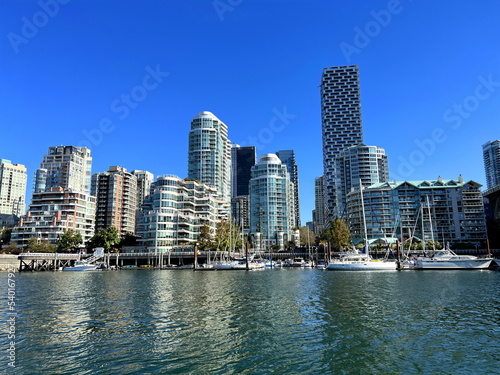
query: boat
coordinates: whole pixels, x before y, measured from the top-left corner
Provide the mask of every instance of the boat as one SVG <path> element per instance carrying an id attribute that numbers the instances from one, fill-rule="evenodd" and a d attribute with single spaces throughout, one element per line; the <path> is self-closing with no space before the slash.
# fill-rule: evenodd
<path id="1" fill-rule="evenodd" d="M 440 270 L 475 269 L 484 269 L 488 268 L 493 260 L 491 257 L 481 258 L 470 255 L 458 255 L 448 248 L 435 251 L 432 256 L 419 257 L 414 260 L 414 269 L 419 270 Z"/>
<path id="2" fill-rule="evenodd" d="M 302 257 L 297 257 L 289 261 L 289 267 L 304 267 L 306 263 Z"/>
<path id="3" fill-rule="evenodd" d="M 362 213 L 364 236 L 364 251 L 361 253 L 355 248 L 351 251 L 340 255 L 340 258 L 330 261 L 325 270 L 365 271 L 386 270 L 397 270 L 397 265 L 396 261 L 372 259 L 372 258 L 369 254 L 369 245 L 367 237 L 366 220 L 365 215 L 362 186 L 360 181 L 360 192 Z"/>
<path id="4" fill-rule="evenodd" d="M 74 266 L 70 267 L 65 267 L 64 266 L 63 271 L 90 271 L 97 270 L 98 266 L 95 264 L 91 264 L 84 260 L 76 260 Z"/>
<path id="5" fill-rule="evenodd" d="M 316 264 L 315 268 L 321 270 L 327 269 L 326 268 L 326 263 L 322 261 L 320 261 Z"/>
<path id="6" fill-rule="evenodd" d="M 355 271 L 359 271 L 392 270 L 397 270 L 397 263 L 394 261 L 386 260 L 372 259 L 370 255 L 366 253 L 352 252 L 341 254 L 340 258 L 330 261 L 326 267 L 326 270 L 338 270 Z"/>

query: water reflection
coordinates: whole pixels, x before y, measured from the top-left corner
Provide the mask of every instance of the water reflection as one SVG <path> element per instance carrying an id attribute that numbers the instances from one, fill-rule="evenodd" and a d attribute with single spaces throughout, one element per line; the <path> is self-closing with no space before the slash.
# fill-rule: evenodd
<path id="1" fill-rule="evenodd" d="M 44 273 L 19 275 L 17 292 L 21 317 L 19 324 L 18 361 L 20 373 L 111 374 L 154 373 L 212 373 L 217 374 L 316 373 L 429 373 L 444 369 L 452 373 L 486 373 L 493 364 L 498 364 L 500 305 L 495 296 L 499 295 L 499 272 L 324 272 L 313 270 L 267 270 L 259 272 L 132 271 L 89 273 Z"/>

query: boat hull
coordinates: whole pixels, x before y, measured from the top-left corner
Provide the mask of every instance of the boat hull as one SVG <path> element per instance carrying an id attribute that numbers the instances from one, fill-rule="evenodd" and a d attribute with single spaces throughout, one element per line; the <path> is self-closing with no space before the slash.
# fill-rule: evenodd
<path id="1" fill-rule="evenodd" d="M 326 266 L 326 270 L 345 271 L 368 271 L 385 270 L 397 270 L 396 262 L 372 261 L 356 262 L 342 261 L 339 262 L 331 262 Z"/>
<path id="2" fill-rule="evenodd" d="M 431 270 L 447 270 L 470 269 L 486 269 L 490 266 L 492 259 L 459 259 L 455 260 L 451 259 L 447 260 L 431 259 L 417 259 L 415 266 L 415 269 L 420 270 L 426 269 Z"/>

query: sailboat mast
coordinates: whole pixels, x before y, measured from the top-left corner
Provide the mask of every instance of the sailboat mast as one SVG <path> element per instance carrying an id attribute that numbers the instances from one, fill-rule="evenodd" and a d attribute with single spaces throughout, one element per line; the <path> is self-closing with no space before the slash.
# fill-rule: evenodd
<path id="1" fill-rule="evenodd" d="M 364 236 L 364 245 L 366 248 L 366 253 L 368 256 L 368 243 L 367 230 L 365 213 L 364 204 L 363 191 L 363 187 L 360 179 L 360 196 L 361 200 L 362 216 Z"/>
<path id="2" fill-rule="evenodd" d="M 430 196 L 426 195 L 427 207 L 428 208 L 429 220 L 431 234 L 431 238 L 433 246 L 433 250 L 435 251 L 436 250 L 435 246 L 433 229 L 431 213 L 430 205 L 429 201 L 429 197 Z"/>

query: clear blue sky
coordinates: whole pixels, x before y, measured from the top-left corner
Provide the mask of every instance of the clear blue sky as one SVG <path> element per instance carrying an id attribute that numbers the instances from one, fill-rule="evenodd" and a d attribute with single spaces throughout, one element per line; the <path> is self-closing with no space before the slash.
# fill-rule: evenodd
<path id="1" fill-rule="evenodd" d="M 323 174 L 319 85 L 323 67 L 356 64 L 360 67 L 364 143 L 385 148 L 388 155 L 392 179 L 407 180 L 463 177 L 485 184 L 481 147 L 486 141 L 500 139 L 500 21 L 500 3 L 496 0 L 471 1 L 389 0 L 215 0 L 139 1 L 43 0 L 39 1 L 1 0 L 0 8 L 0 157 L 28 166 L 29 177 L 29 201 L 33 174 L 51 145 L 89 145 L 94 159 L 93 173 L 105 171 L 111 165 L 185 177 L 187 173 L 187 143 L 190 120 L 201 111 L 211 111 L 229 126 L 229 139 L 234 143 L 258 145 L 258 155 L 284 149 L 295 149 L 299 169 L 302 223 L 310 220 L 314 202 L 314 178 Z"/>

